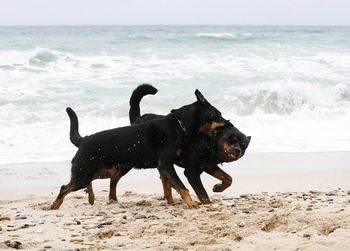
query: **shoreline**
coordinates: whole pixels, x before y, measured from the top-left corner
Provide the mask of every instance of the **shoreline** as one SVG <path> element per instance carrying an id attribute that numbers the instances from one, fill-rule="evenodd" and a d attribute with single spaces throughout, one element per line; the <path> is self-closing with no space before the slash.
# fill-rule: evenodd
<path id="1" fill-rule="evenodd" d="M 219 167 L 233 177 L 233 185 L 221 194 L 226 196 L 237 195 L 244 193 L 256 193 L 264 191 L 269 192 L 295 191 L 318 189 L 324 191 L 339 188 L 350 189 L 350 165 L 350 152 L 333 152 L 331 153 L 249 153 L 237 162 L 227 163 Z M 0 189 L 8 192 L 0 194 L 0 200 L 40 196 L 56 196 L 61 185 L 68 183 L 70 175 L 70 161 L 62 161 L 64 162 L 35 163 L 0 165 Z M 128 191 L 146 194 L 162 194 L 162 188 L 157 169 L 138 170 L 134 169 L 119 181 L 118 187 L 118 195 Z M 214 178 L 204 173 L 201 177 L 205 187 L 210 196 L 214 194 L 211 189 L 218 181 Z M 109 180 L 94 180 L 93 185 L 96 191 L 109 189 Z M 183 174 L 184 169 L 176 167 L 177 174 L 192 194 L 192 189 Z M 79 194 L 84 193 L 80 190 L 72 194 Z"/>

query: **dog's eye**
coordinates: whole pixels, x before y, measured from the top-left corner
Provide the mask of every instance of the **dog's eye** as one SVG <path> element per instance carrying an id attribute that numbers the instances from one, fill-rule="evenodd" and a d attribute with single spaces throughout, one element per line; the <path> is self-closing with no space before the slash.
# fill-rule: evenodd
<path id="1" fill-rule="evenodd" d="M 237 138 L 233 136 L 231 136 L 230 139 L 231 142 L 233 143 L 237 142 Z"/>
<path id="2" fill-rule="evenodd" d="M 210 114 L 210 119 L 213 120 L 219 120 L 221 116 L 221 114 L 219 113 L 214 113 Z"/>

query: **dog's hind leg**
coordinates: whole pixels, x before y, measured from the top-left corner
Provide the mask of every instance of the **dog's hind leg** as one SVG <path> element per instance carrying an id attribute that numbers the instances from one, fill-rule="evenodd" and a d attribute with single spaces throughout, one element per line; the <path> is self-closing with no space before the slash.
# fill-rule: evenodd
<path id="1" fill-rule="evenodd" d="M 186 188 L 176 173 L 176 172 L 172 164 L 168 164 L 162 163 L 160 160 L 160 164 L 158 168 L 158 169 L 161 175 L 162 175 L 170 181 L 171 185 L 181 196 L 189 208 L 198 208 L 198 207 L 192 200 L 188 190 Z"/>
<path id="2" fill-rule="evenodd" d="M 118 166 L 117 172 L 111 177 L 110 182 L 109 201 L 110 203 L 117 202 L 117 198 L 116 191 L 117 183 L 119 182 L 120 178 L 127 174 L 132 168 L 132 167 L 127 166 L 123 165 L 119 165 L 121 166 Z"/>
<path id="3" fill-rule="evenodd" d="M 200 201 L 204 204 L 210 204 L 211 202 L 207 193 L 204 187 L 200 178 L 201 171 L 200 173 L 193 171 L 193 169 L 186 169 L 184 173 L 190 184 L 191 185 Z"/>
<path id="4" fill-rule="evenodd" d="M 170 183 L 168 179 L 161 174 L 160 173 L 160 178 L 162 182 L 163 190 L 164 194 L 164 198 L 166 199 L 168 204 L 172 204 L 173 206 L 174 202 L 172 195 L 172 190 L 171 190 L 172 188 Z"/>
<path id="5" fill-rule="evenodd" d="M 222 181 L 222 183 L 220 184 L 216 184 L 213 188 L 213 192 L 221 192 L 223 191 L 230 186 L 231 186 L 232 182 L 232 177 L 225 172 L 217 166 L 206 169 L 204 169 L 204 171 L 216 178 Z"/>
<path id="6" fill-rule="evenodd" d="M 88 200 L 90 205 L 93 205 L 94 203 L 95 197 L 92 185 L 92 182 L 90 182 L 90 183 L 85 190 L 86 193 L 88 193 Z"/>

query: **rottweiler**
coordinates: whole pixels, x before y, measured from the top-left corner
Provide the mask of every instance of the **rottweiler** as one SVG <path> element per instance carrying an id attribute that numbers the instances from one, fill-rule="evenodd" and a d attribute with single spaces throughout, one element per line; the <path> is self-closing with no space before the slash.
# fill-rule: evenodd
<path id="1" fill-rule="evenodd" d="M 195 93 L 197 101 L 191 104 L 173 110 L 166 116 L 129 126 L 103 131 L 87 136 L 82 140 L 78 150 L 72 160 L 71 175 L 70 183 L 62 186 L 56 200 L 51 204 L 51 209 L 58 209 L 61 205 L 65 196 L 71 192 L 88 187 L 92 180 L 111 172 L 110 174 L 117 183 L 121 177 L 133 167 L 138 168 L 157 168 L 163 177 L 167 179 L 171 185 L 180 195 L 189 208 L 195 208 L 196 206 L 192 200 L 187 189 L 177 175 L 173 165 L 177 150 L 185 148 L 198 133 L 203 133 L 209 136 L 213 135 L 214 130 L 225 125 L 226 121 L 218 110 L 208 102 L 198 89 Z"/>
<path id="2" fill-rule="evenodd" d="M 200 134 L 194 137 L 187 148 L 181 152 L 178 151 L 175 160 L 175 164 L 181 167 L 185 168 L 185 175 L 196 193 L 200 201 L 205 205 L 211 202 L 201 182 L 200 176 L 203 171 L 221 180 L 222 184 L 216 184 L 213 189 L 214 192 L 221 192 L 231 185 L 232 181 L 231 177 L 216 165 L 225 162 L 229 162 L 237 160 L 244 155 L 245 151 L 249 144 L 251 137 L 247 137 L 230 123 L 226 122 L 225 126 L 215 129 L 213 137 L 210 137 L 204 134 Z M 165 116 L 153 114 L 146 114 L 141 117 L 139 104 L 143 96 L 157 93 L 157 89 L 150 85 L 144 84 L 135 89 L 130 99 L 130 104 L 129 117 L 131 123 L 141 123 L 148 120 L 160 118 Z M 71 142 L 78 147 L 84 138 L 79 135 L 77 115 L 70 107 L 67 111 L 71 123 L 70 138 Z M 171 185 L 167 179 L 161 175 L 161 179 L 163 184 L 164 196 L 170 205 L 173 203 L 171 189 Z M 116 187 L 117 181 L 105 174 L 102 178 L 111 178 L 109 200 L 116 200 Z M 94 204 L 94 192 L 90 183 L 86 190 L 89 195 L 89 203 Z"/>
<path id="3" fill-rule="evenodd" d="M 207 204 L 211 203 L 208 195 L 201 182 L 200 175 L 205 172 L 222 181 L 222 184 L 216 184 L 213 188 L 213 192 L 221 192 L 231 185 L 232 181 L 232 177 L 218 167 L 219 163 L 236 161 L 243 156 L 251 140 L 251 136 L 247 136 L 241 132 L 228 121 L 227 121 L 223 127 L 219 127 L 214 130 L 214 134 L 210 137 L 202 133 L 193 138 L 189 146 L 178 153 L 175 162 L 177 166 L 185 168 L 184 174 L 193 188 L 198 198 L 203 204 Z M 129 119 L 131 124 L 135 124 L 142 123 L 146 121 L 163 117 L 163 115 L 151 114 L 145 114 L 141 117 L 139 104 L 143 96 L 150 94 L 155 94 L 156 89 L 152 90 L 152 85 L 144 84 L 135 89 L 130 99 Z M 164 195 L 169 204 L 173 202 L 171 191 L 171 185 L 165 176 L 160 173 L 163 185 Z"/>

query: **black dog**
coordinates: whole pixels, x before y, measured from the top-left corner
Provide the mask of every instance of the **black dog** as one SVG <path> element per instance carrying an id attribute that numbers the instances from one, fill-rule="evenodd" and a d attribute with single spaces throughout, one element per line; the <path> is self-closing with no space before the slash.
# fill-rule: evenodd
<path id="1" fill-rule="evenodd" d="M 62 186 L 57 198 L 51 205 L 51 209 L 58 209 L 63 202 L 64 197 L 70 192 L 85 188 L 90 184 L 92 180 L 97 178 L 104 173 L 112 170 L 114 178 L 118 181 L 123 175 L 133 167 L 140 168 L 148 168 L 157 167 L 159 171 L 179 193 L 189 208 L 194 208 L 195 206 L 187 190 L 175 172 L 173 165 L 177 150 L 186 147 L 194 136 L 200 133 L 211 135 L 216 128 L 224 126 L 226 121 L 221 117 L 221 113 L 214 107 L 207 102 L 203 95 L 196 89 L 195 94 L 198 100 L 193 103 L 171 111 L 171 113 L 161 118 L 155 119 L 134 125 L 103 131 L 86 137 L 82 140 L 77 152 L 72 160 L 71 179 L 68 184 Z"/>
<path id="2" fill-rule="evenodd" d="M 204 134 L 200 134 L 193 138 L 188 147 L 176 157 L 175 164 L 186 169 L 184 173 L 199 199 L 204 204 L 209 204 L 210 200 L 208 195 L 202 184 L 200 177 L 203 171 L 222 181 L 222 184 L 216 184 L 213 189 L 214 192 L 221 192 L 231 185 L 232 181 L 232 177 L 218 167 L 219 163 L 236 161 L 243 156 L 251 140 L 250 136 L 247 137 L 230 123 L 226 122 L 225 126 L 217 128 L 213 136 L 209 137 Z M 136 124 L 155 119 L 165 117 L 161 115 L 151 114 L 140 115 L 140 109 L 139 104 L 143 96 L 150 94 L 155 94 L 157 90 L 151 86 L 146 84 L 140 86 L 135 89 L 130 99 L 129 119 L 131 124 Z M 171 191 L 171 186 L 168 180 L 161 173 L 161 179 L 163 184 L 164 196 L 170 204 L 173 202 Z"/>
<path id="3" fill-rule="evenodd" d="M 206 172 L 222 181 L 222 183 L 214 186 L 213 192 L 221 192 L 231 185 L 233 179 L 216 165 L 223 162 L 229 162 L 234 161 L 243 156 L 250 141 L 250 137 L 246 137 L 230 123 L 226 123 L 225 127 L 221 127 L 215 130 L 215 134 L 214 139 L 203 134 L 194 137 L 187 148 L 180 154 L 179 151 L 174 164 L 185 168 L 185 174 L 201 202 L 205 204 L 210 202 L 209 198 L 204 188 L 200 179 L 200 175 L 203 171 Z M 134 90 L 130 100 L 130 107 L 129 116 L 131 123 L 140 123 L 145 120 L 155 119 L 165 117 L 161 115 L 147 114 L 140 117 L 140 109 L 139 104 L 143 96 L 150 94 L 154 94 L 158 91 L 151 85 L 141 85 Z M 69 108 L 67 112 L 70 118 L 71 123 L 70 138 L 71 142 L 78 147 L 83 140 L 78 131 L 78 120 L 76 114 Z M 165 197 L 169 203 L 173 203 L 170 183 L 165 177 L 161 175 Z M 109 200 L 116 200 L 116 187 L 117 181 L 111 176 L 105 174 L 100 178 L 111 178 Z M 87 189 L 89 196 L 89 203 L 93 205 L 94 199 L 94 195 L 91 183 Z M 122 173 L 127 173 L 127 170 Z"/>

